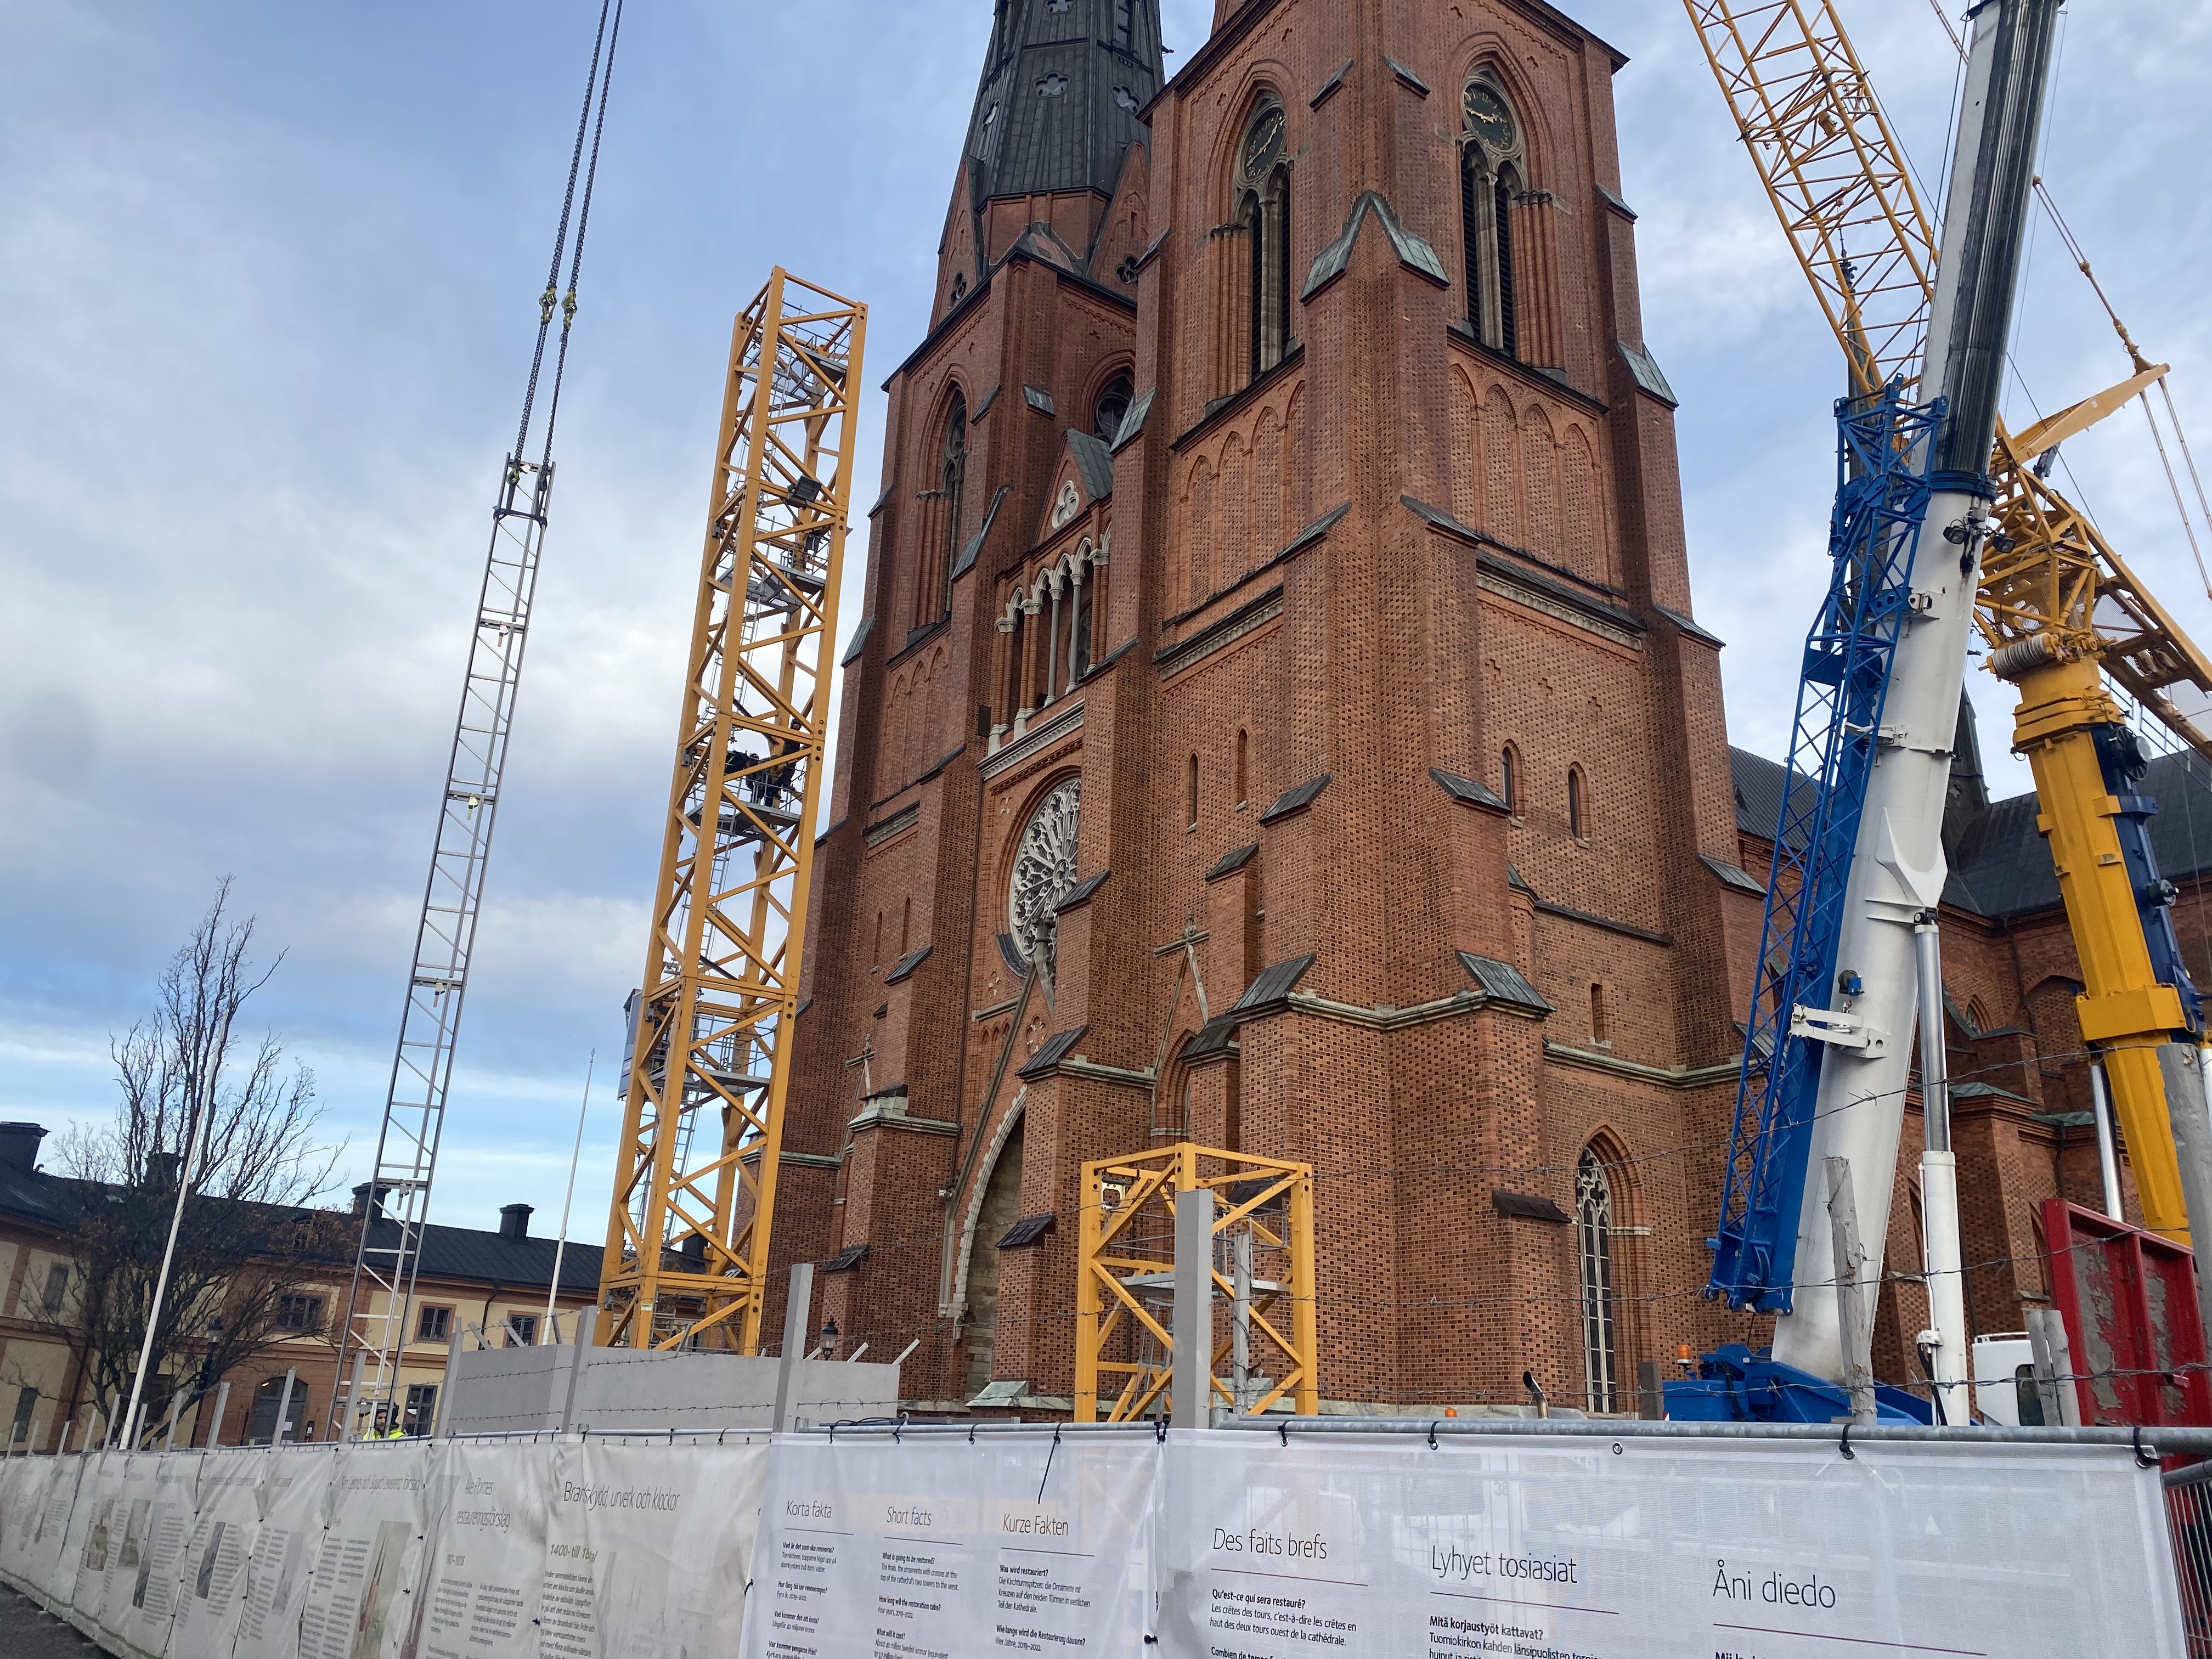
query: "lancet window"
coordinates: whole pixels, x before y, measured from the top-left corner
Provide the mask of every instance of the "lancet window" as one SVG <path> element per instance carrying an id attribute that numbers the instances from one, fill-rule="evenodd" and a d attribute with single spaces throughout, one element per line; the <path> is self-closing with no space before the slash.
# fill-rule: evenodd
<path id="1" fill-rule="evenodd" d="M 1464 127 L 1462 135 L 1462 207 L 1468 328 L 1484 345 L 1510 356 L 1518 356 L 1513 220 L 1515 209 L 1527 193 L 1525 147 L 1519 121 L 1500 88 L 1480 75 L 1467 84 L 1463 95 Z"/>
<path id="2" fill-rule="evenodd" d="M 1256 109 L 1238 149 L 1237 225 L 1249 247 L 1249 370 L 1255 380 L 1280 364 L 1291 346 L 1290 252 L 1291 247 L 1290 167 L 1286 153 L 1286 118 L 1283 106 L 1269 100 Z"/>
<path id="3" fill-rule="evenodd" d="M 1595 1146 L 1584 1151 L 1577 1169 L 1576 1218 L 1588 1410 L 1607 1413 L 1618 1409 L 1619 1383 L 1613 1235 L 1615 1224 L 1613 1193 L 1607 1171 Z"/>

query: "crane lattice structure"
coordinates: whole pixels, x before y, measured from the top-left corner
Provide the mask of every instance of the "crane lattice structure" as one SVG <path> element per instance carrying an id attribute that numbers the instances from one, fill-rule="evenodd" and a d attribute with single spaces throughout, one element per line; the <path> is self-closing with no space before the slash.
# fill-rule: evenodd
<path id="1" fill-rule="evenodd" d="M 848 515 L 866 310 L 777 269 L 734 325 L 641 1008 L 630 1060 L 621 1151 L 603 1271 L 601 1341 L 635 1348 L 711 1347 L 758 1352 L 830 708 L 830 647 Z"/>
<path id="2" fill-rule="evenodd" d="M 2086 986 L 2077 1006 L 2083 1037 L 2102 1051 L 2149 1227 L 2185 1239 L 2189 1230 L 2156 1052 L 2174 1037 L 2193 1039 L 2203 1023 L 2171 924 L 2172 888 L 2159 878 L 2144 821 L 2154 808 L 2134 792 L 2142 763 L 2107 677 L 2185 743 L 2212 757 L 2212 738 L 2177 708 L 2170 693 L 2180 684 L 2212 693 L 2212 665 L 2079 510 L 2044 477 L 2055 448 L 2140 395 L 2168 371 L 2136 357 L 2136 375 L 2014 436 L 2000 422 L 1989 473 L 1997 489 L 1973 620 L 1990 651 L 1989 666 L 2020 692 L 2014 747 L 2029 758 Z M 1893 132 L 1830 0 L 1683 0 L 1764 187 L 1848 362 L 1853 397 L 1869 400 L 1917 380 L 1934 284 L 1936 239 Z"/>
<path id="3" fill-rule="evenodd" d="M 364 1431 L 378 1410 L 395 1407 L 399 1364 L 406 1344 L 425 1225 L 544 538 L 555 471 L 552 447 L 605 113 L 622 17 L 622 0 L 604 0 L 545 290 L 539 298 L 540 324 L 515 444 L 504 465 L 493 512 L 493 526 L 398 1039 L 340 1340 L 337 1376 L 345 1379 L 349 1357 L 357 1361 L 349 1399 L 333 1390 L 331 1429 L 343 1433 L 348 1413 Z M 549 343 L 554 346 L 553 377 L 538 459 L 528 459 L 536 397 Z M 566 295 L 559 288 L 564 257 L 569 264 Z"/>

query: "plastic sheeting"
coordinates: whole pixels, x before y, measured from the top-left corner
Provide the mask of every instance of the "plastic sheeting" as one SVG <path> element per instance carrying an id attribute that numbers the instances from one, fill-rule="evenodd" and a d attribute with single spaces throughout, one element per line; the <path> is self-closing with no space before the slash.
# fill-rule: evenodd
<path id="1" fill-rule="evenodd" d="M 1048 1428 L 976 1435 L 914 1431 L 618 1442 L 393 1442 L 331 1448 L 27 1458 L 0 1463 L 0 1576 L 129 1659 L 969 1659 L 1001 1654 L 1164 1655 L 1168 1659 L 1807 1659 L 1817 1654 L 2124 1655 L 2182 1659 L 2179 1609 L 2160 1481 L 2124 1448 L 1873 1442 L 1844 1453 L 1827 1441 L 1462 1435 L 1178 1433 Z"/>
<path id="2" fill-rule="evenodd" d="M 737 1654 L 768 1452 L 765 1435 L 651 1444 L 394 1441 L 318 1448 L 27 1458 L 0 1463 L 0 1579 L 28 1594 L 121 1659 L 695 1659 Z"/>

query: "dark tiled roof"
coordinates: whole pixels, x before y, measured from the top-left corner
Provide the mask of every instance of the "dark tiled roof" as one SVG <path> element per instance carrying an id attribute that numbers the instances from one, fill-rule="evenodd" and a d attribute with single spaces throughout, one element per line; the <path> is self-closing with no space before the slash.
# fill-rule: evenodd
<path id="1" fill-rule="evenodd" d="M 1091 900 L 1107 880 L 1110 872 L 1102 871 L 1078 883 L 1054 907 L 1055 915 L 1079 908 Z"/>
<path id="2" fill-rule="evenodd" d="M 1254 842 L 1231 850 L 1224 854 L 1206 873 L 1204 879 L 1210 882 L 1226 876 L 1244 866 L 1256 855 L 1260 849 L 1259 843 Z"/>
<path id="3" fill-rule="evenodd" d="M 1182 1049 L 1180 1057 L 1187 1063 L 1226 1053 L 1236 1047 L 1235 1034 L 1237 1021 L 1232 1016 L 1225 1014 L 1211 1018 Z"/>
<path id="4" fill-rule="evenodd" d="M 1463 967 L 1488 999 L 1546 1015 L 1556 1010 L 1512 964 L 1463 952 L 1457 953 Z"/>
<path id="5" fill-rule="evenodd" d="M 424 1278 L 469 1279 L 517 1286 L 549 1286 L 559 1241 L 550 1237 L 506 1238 L 501 1233 L 433 1224 L 423 1229 L 420 1272 Z M 562 1291 L 585 1294 L 593 1293 L 599 1284 L 603 1247 L 571 1239 L 562 1255 Z M 386 1220 L 375 1223 L 372 1245 L 384 1237 L 397 1237 L 397 1223 Z"/>
<path id="6" fill-rule="evenodd" d="M 1000 11 L 973 112 L 965 152 L 975 171 L 976 205 L 991 198 L 1092 190 L 1109 195 L 1119 179 L 1125 149 L 1146 136 L 1136 113 L 1153 99 L 1164 81 L 1156 5 L 1130 7 L 1135 34 L 1127 52 L 1106 45 L 1107 24 L 1093 27 L 1092 6 L 1055 6 L 1048 0 L 1010 0 Z"/>
<path id="7" fill-rule="evenodd" d="M 1497 1189 L 1492 1194 L 1493 1210 L 1501 1216 L 1518 1217 L 1557 1224 L 1566 1224 L 1571 1219 L 1552 1199 Z"/>
<path id="8" fill-rule="evenodd" d="M 902 957 L 885 976 L 884 982 L 886 986 L 900 982 L 913 974 L 933 950 L 933 945 L 926 945 Z"/>
<path id="9" fill-rule="evenodd" d="M 423 1229 L 419 1272 L 426 1278 L 474 1280 L 520 1287 L 550 1285 L 558 1241 L 550 1237 L 507 1238 L 499 1232 L 432 1224 Z M 40 1171 L 27 1173 L 0 1168 L 0 1216 L 65 1231 L 74 1228 L 95 1195 L 131 1200 L 145 1195 L 68 1179 Z M 602 1246 L 570 1240 L 562 1258 L 562 1290 L 591 1294 L 599 1283 Z M 289 1222 L 328 1221 L 331 1212 L 289 1206 L 254 1206 L 264 1214 L 272 1237 Z M 398 1223 L 385 1218 L 373 1223 L 372 1244 L 396 1239 Z M 356 1234 L 349 1224 L 343 1232 L 349 1257 Z"/>
<path id="10" fill-rule="evenodd" d="M 1071 429 L 1066 435 L 1068 447 L 1077 462 L 1087 497 L 1093 502 L 1112 495 L 1114 487 L 1113 458 L 1106 444 L 1090 434 Z"/>
<path id="11" fill-rule="evenodd" d="M 1087 1024 L 1053 1035 L 1016 1073 L 1018 1077 L 1024 1079 L 1045 1075 L 1066 1058 L 1087 1033 L 1088 1028 Z"/>
<path id="12" fill-rule="evenodd" d="M 1309 953 L 1264 969 L 1230 1012 L 1233 1013 L 1253 1012 L 1285 999 L 1317 960 L 1316 954 Z"/>
<path id="13" fill-rule="evenodd" d="M 1309 808 L 1333 781 L 1333 774 L 1325 774 L 1285 792 L 1260 816 L 1260 823 L 1267 824 Z"/>
<path id="14" fill-rule="evenodd" d="M 1996 920 L 2058 908 L 2062 901 L 2051 855 L 2036 825 L 2040 803 L 2031 793 L 1981 805 L 1975 799 L 1953 813 L 1947 847 L 1951 869 L 1944 902 L 1960 909 Z M 2163 878 L 2178 881 L 2212 875 L 2212 769 L 2193 754 L 2165 756 L 2153 760 L 2138 791 L 2159 802 L 2160 811 L 2149 820 L 2152 845 Z M 1762 842 L 1771 842 L 1778 826 L 1784 769 L 1773 760 L 1731 749 L 1739 830 Z"/>
<path id="15" fill-rule="evenodd" d="M 1431 778 L 1455 799 L 1467 804 L 1504 811 L 1509 810 L 1505 801 L 1485 784 L 1439 769 L 1431 769 Z"/>

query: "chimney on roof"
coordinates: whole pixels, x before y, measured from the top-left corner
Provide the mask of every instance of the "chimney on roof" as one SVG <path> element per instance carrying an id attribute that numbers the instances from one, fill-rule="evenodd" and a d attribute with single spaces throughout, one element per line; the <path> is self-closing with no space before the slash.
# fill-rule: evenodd
<path id="1" fill-rule="evenodd" d="M 143 1187 L 150 1194 L 161 1194 L 173 1191 L 178 1182 L 182 1157 L 179 1153 L 168 1152 L 152 1152 L 146 1155 Z"/>
<path id="2" fill-rule="evenodd" d="M 40 1143 L 48 1132 L 42 1125 L 27 1122 L 0 1123 L 0 1169 L 28 1175 L 34 1170 Z"/>
<path id="3" fill-rule="evenodd" d="M 533 1212 L 533 1206 L 523 1202 L 503 1206 L 501 1211 L 500 1237 L 513 1243 L 527 1240 L 529 1219 Z"/>
<path id="4" fill-rule="evenodd" d="M 370 1219 L 380 1220 L 384 1218 L 384 1200 L 392 1189 L 388 1184 L 364 1182 L 354 1187 L 352 1213 L 355 1217 L 368 1216 Z"/>

